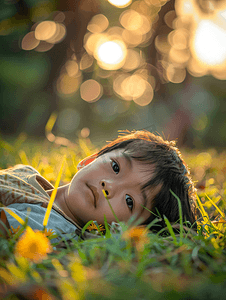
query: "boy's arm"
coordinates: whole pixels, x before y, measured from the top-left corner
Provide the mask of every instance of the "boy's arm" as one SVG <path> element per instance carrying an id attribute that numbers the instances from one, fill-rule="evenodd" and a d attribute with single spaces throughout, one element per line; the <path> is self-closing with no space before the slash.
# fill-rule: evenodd
<path id="1" fill-rule="evenodd" d="M 7 237 L 8 235 L 6 230 L 2 223 L 6 224 L 5 225 L 8 229 L 10 228 L 9 223 L 8 221 L 5 213 L 4 210 L 1 210 L 0 219 L 1 220 L 0 225 L 0 236 Z"/>

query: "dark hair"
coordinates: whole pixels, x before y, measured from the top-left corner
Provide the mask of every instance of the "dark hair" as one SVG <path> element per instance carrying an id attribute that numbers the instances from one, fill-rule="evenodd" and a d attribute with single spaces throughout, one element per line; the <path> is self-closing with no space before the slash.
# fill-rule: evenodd
<path id="1" fill-rule="evenodd" d="M 195 221 L 195 188 L 190 176 L 190 172 L 187 166 L 181 156 L 181 154 L 177 147 L 175 147 L 175 141 L 168 141 L 159 136 L 144 130 L 141 131 L 124 131 L 123 134 L 113 141 L 110 142 L 106 145 L 98 152 L 98 156 L 116 149 L 125 149 L 131 158 L 143 163 L 151 165 L 149 178 L 151 178 L 143 184 L 142 189 L 148 192 L 152 191 L 156 187 L 160 187 L 160 189 L 151 201 L 152 202 L 151 215 L 144 223 L 145 226 L 156 218 L 156 215 L 160 215 L 161 218 L 157 225 L 151 228 L 158 231 L 166 226 L 162 216 L 166 216 L 171 223 L 176 223 L 179 219 L 179 212 L 178 201 L 171 191 L 180 199 L 182 208 L 183 221 L 189 221 L 185 226 L 190 227 Z M 151 197 L 152 193 L 148 193 Z M 153 172 L 153 165 L 154 167 L 154 175 Z"/>

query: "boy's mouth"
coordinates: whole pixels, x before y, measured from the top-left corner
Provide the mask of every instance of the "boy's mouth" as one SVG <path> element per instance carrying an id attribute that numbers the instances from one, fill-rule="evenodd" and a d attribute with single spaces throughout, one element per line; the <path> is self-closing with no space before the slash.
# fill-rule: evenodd
<path id="1" fill-rule="evenodd" d="M 87 184 L 87 185 L 91 191 L 93 195 L 94 199 L 94 207 L 96 208 L 97 203 L 99 196 L 99 195 L 96 188 L 94 186 L 90 185 Z"/>

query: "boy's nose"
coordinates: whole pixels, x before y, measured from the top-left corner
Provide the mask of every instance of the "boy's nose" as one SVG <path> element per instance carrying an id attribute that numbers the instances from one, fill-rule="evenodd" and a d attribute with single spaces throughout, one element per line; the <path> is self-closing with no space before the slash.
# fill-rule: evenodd
<path id="1" fill-rule="evenodd" d="M 104 180 L 101 181 L 102 190 L 103 188 L 105 192 L 108 197 L 111 198 L 113 195 L 113 191 L 112 184 Z"/>

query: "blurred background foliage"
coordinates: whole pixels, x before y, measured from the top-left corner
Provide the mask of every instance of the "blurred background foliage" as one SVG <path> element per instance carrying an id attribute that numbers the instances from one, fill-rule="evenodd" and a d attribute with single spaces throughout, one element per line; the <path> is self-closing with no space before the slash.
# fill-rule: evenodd
<path id="1" fill-rule="evenodd" d="M 100 146 L 107 140 L 115 138 L 119 129 L 145 129 L 158 132 L 171 139 L 178 139 L 178 144 L 195 148 L 215 147 L 222 148 L 226 145 L 225 99 L 226 59 L 226 0 L 220 0 L 108 0 L 2 0 L 0 10 L 0 36 L 1 40 L 0 57 L 0 88 L 1 92 L 0 109 L 0 133 L 5 136 L 17 136 L 22 132 L 32 137 L 41 137 L 45 134 L 50 141 L 66 145 L 70 141 L 74 142 L 78 137 L 89 137 L 95 145 Z"/>

